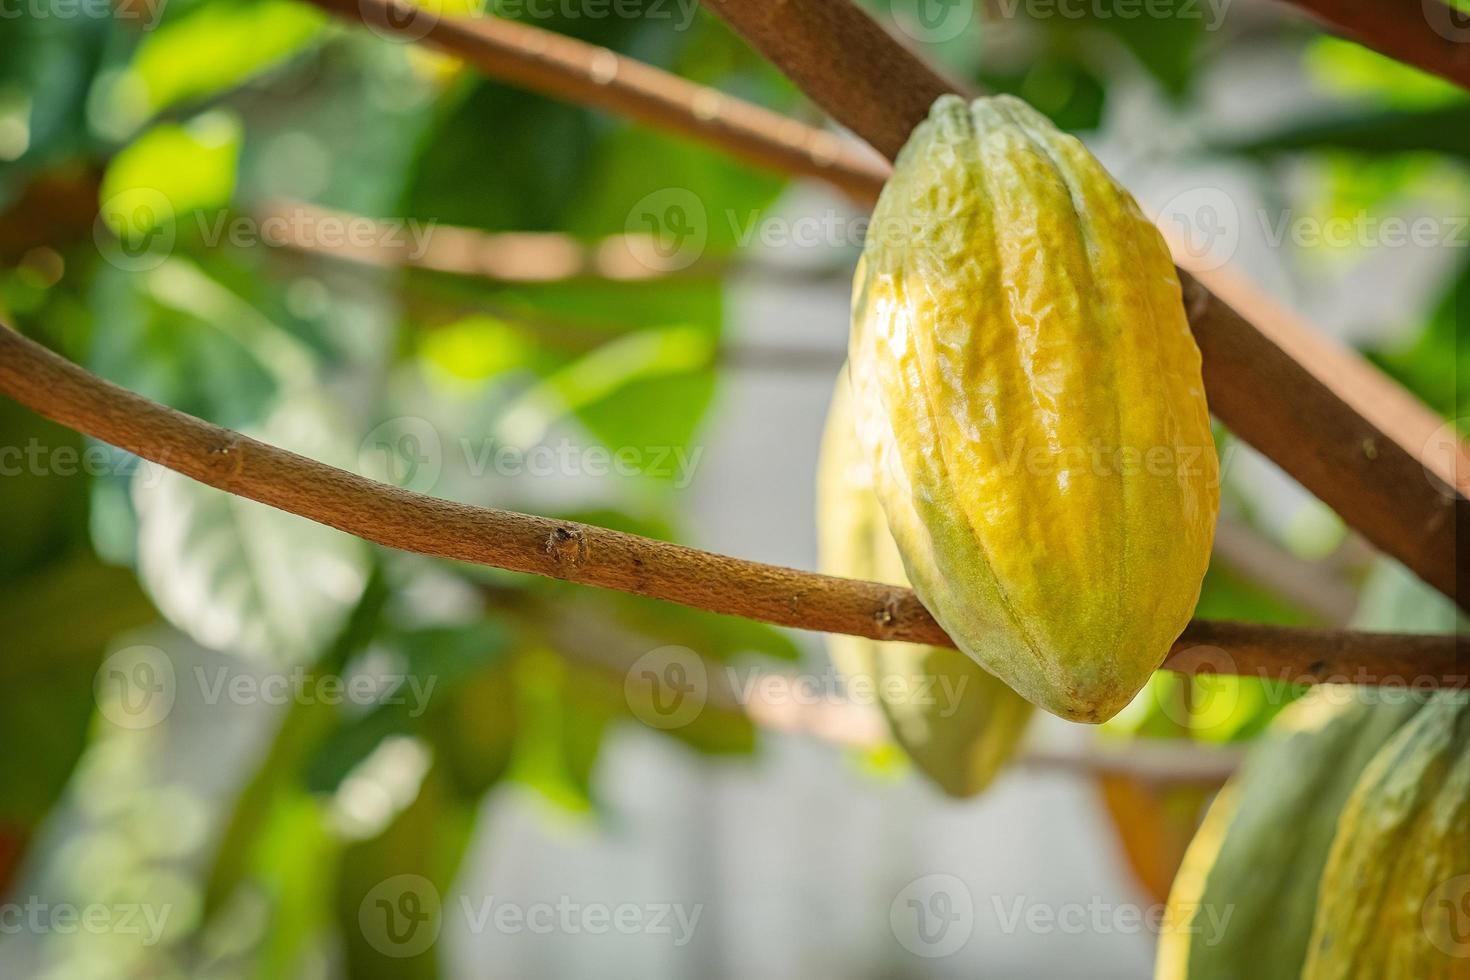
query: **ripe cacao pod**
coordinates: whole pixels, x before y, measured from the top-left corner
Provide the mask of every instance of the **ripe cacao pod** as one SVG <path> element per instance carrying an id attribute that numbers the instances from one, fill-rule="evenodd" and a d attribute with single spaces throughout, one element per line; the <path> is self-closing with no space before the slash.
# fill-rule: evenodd
<path id="1" fill-rule="evenodd" d="M 852 690 L 859 685 L 880 703 L 894 738 L 923 773 L 951 796 L 966 797 L 982 791 L 1013 755 L 1034 708 L 1002 682 L 955 649 L 832 634 L 826 638 L 831 659 Z M 903 565 L 873 490 L 868 464 L 856 441 L 846 371 L 835 389 L 824 435 L 817 478 L 817 525 L 821 569 L 830 574 L 906 586 Z"/>
<path id="2" fill-rule="evenodd" d="M 1285 708 L 1253 749 L 1241 769 L 1212 804 L 1187 851 L 1171 891 L 1158 945 L 1155 980 L 1232 980 L 1244 976 L 1269 980 L 1298 980 L 1307 954 L 1320 879 L 1341 811 L 1364 769 L 1378 752 L 1419 709 L 1421 701 L 1402 691 L 1388 692 L 1343 686 L 1322 686 Z"/>
<path id="3" fill-rule="evenodd" d="M 1202 382 L 1200 356 L 1184 315 L 1179 280 L 1159 233 L 1084 146 L 1017 99 L 1002 96 L 966 103 L 950 95 L 939 99 L 900 154 L 873 216 L 854 283 L 850 361 L 860 440 L 872 463 L 875 485 L 914 589 L 961 649 L 1034 703 L 1067 719 L 1100 723 L 1125 706 L 1160 663 L 1191 616 L 1206 568 L 1218 505 L 1218 470 Z"/>
<path id="4" fill-rule="evenodd" d="M 1470 691 L 1440 691 L 1380 751 L 1365 770 L 1341 814 L 1319 887 L 1319 898 L 1303 980 L 1467 980 L 1470 976 Z"/>

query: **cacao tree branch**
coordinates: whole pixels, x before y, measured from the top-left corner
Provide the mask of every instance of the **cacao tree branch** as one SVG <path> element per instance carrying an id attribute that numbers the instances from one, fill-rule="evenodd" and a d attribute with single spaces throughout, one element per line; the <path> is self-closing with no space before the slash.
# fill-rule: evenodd
<path id="1" fill-rule="evenodd" d="M 1405 442 L 1373 417 L 1360 371 L 1343 368 L 1350 355 L 1308 366 L 1293 356 L 1293 345 L 1312 353 L 1326 341 L 1304 341 L 1288 318 L 1272 324 L 1270 333 L 1253 324 L 1182 269 L 1185 308 L 1204 359 L 1204 379 L 1211 411 L 1238 435 L 1278 464 L 1380 549 L 1398 559 L 1432 586 L 1470 610 L 1470 589 L 1458 588 L 1457 534 L 1470 532 L 1470 503 L 1465 494 L 1470 472 L 1456 476 L 1431 447 Z M 938 95 L 956 90 L 849 0 L 706 0 L 707 4 L 835 118 L 892 159 Z"/>
<path id="2" fill-rule="evenodd" d="M 769 281 L 813 282 L 851 275 L 843 267 L 811 268 L 706 254 L 688 265 L 661 258 L 646 235 L 617 233 L 589 243 L 559 232 L 489 232 L 434 222 L 424 226 L 422 241 L 412 241 L 400 235 L 394 223 L 300 201 L 277 200 L 255 209 L 254 215 L 268 243 L 301 252 L 375 268 L 409 268 L 500 283 L 550 284 L 581 281 L 638 282 L 666 279 L 717 279 L 735 275 L 757 276 Z M 298 227 L 316 227 L 332 222 L 376 226 L 377 232 L 344 240 L 323 241 L 323 237 L 299 234 Z"/>
<path id="3" fill-rule="evenodd" d="M 1466 29 L 1466 13 L 1456 11 L 1442 0 L 1285 0 L 1349 37 L 1392 58 L 1438 76 L 1470 90 L 1470 29 Z"/>
<path id="4" fill-rule="evenodd" d="M 873 201 L 887 176 L 886 164 L 853 142 L 610 51 L 556 33 L 495 16 L 440 17 L 405 0 L 307 0 L 313 4 L 354 21 L 422 42 L 459 57 L 486 75 L 565 100 L 609 111 L 710 143 L 734 155 L 773 171 L 821 178 L 862 201 Z"/>
<path id="5" fill-rule="evenodd" d="M 1254 293 L 1249 299 L 1250 319 L 1234 309 L 1235 295 L 1248 287 L 1234 279 L 1228 302 L 1182 273 L 1191 323 L 1205 358 L 1205 381 L 1212 411 L 1234 431 L 1290 473 L 1378 547 L 1401 561 L 1436 588 L 1470 609 L 1470 596 L 1457 586 L 1456 535 L 1470 534 L 1470 472 L 1462 442 L 1440 429 L 1433 413 L 1359 357 L 1328 340 Z M 825 179 L 861 200 L 873 200 L 888 172 L 884 165 L 855 152 L 836 137 L 612 53 L 545 31 L 496 18 L 441 18 L 401 0 L 309 0 L 327 9 L 451 52 L 491 75 L 553 95 L 624 114 L 717 145 L 766 167 Z M 744 34 L 833 116 L 891 158 L 937 95 L 956 89 L 846 0 L 809 0 L 800 4 L 769 0 L 710 0 L 710 6 Z"/>
<path id="6" fill-rule="evenodd" d="M 797 628 L 940 645 L 953 645 L 910 590 L 746 561 L 593 526 L 462 504 L 405 491 L 274 447 L 158 404 L 98 377 L 0 324 L 0 391 L 45 417 L 226 492 L 254 500 L 392 548 L 623 591 L 715 612 Z M 1452 636 L 1364 633 L 1194 621 L 1176 643 L 1165 666 L 1189 673 L 1223 672 L 1257 675 L 1297 683 L 1340 681 L 1369 684 L 1418 683 L 1459 686 L 1467 682 L 1463 646 Z"/>

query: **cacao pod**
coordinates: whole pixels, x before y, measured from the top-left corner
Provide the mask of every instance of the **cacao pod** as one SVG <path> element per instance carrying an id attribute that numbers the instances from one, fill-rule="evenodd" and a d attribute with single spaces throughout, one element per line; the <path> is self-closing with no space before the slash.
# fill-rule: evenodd
<path id="1" fill-rule="evenodd" d="M 1373 689 L 1323 685 L 1282 710 L 1241 769 L 1214 801 L 1190 844 L 1171 891 L 1158 946 L 1155 980 L 1232 980 L 1244 976 L 1273 980 L 1298 980 L 1307 954 L 1320 878 L 1340 814 L 1360 775 L 1377 753 L 1418 710 L 1421 702 L 1400 691 L 1387 696 Z"/>
<path id="2" fill-rule="evenodd" d="M 876 208 L 855 278 L 850 355 L 859 437 L 871 461 L 875 485 L 914 589 L 962 650 L 1035 704 L 1068 719 L 1099 723 L 1125 706 L 1160 663 L 1192 614 L 1208 559 L 1218 503 L 1218 470 L 1202 382 L 1200 357 L 1182 308 L 1180 284 L 1162 239 L 1131 198 L 1076 139 L 1061 133 L 1022 101 L 1003 96 L 966 103 L 950 95 L 939 99 L 901 153 Z"/>
<path id="3" fill-rule="evenodd" d="M 951 796 L 966 797 L 982 791 L 1013 755 L 1033 710 L 1030 703 L 956 649 L 829 634 L 826 643 L 833 663 L 852 689 L 860 685 L 880 703 L 895 740 L 925 775 Z M 823 438 L 817 481 L 817 522 L 821 569 L 829 574 L 907 585 L 902 563 L 873 490 L 867 461 L 857 445 L 846 371 L 836 387 Z"/>
<path id="4" fill-rule="evenodd" d="M 1467 980 L 1470 976 L 1470 691 L 1440 691 L 1379 751 L 1362 775 L 1342 813 L 1319 886 L 1319 897 L 1303 980 Z"/>

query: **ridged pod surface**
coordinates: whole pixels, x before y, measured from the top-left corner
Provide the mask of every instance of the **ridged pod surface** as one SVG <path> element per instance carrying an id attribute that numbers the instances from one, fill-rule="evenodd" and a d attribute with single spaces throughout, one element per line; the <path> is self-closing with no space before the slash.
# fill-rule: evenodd
<path id="1" fill-rule="evenodd" d="M 1250 754 L 1240 772 L 1216 798 L 1190 844 L 1170 894 L 1156 957 L 1155 980 L 1298 980 L 1308 951 L 1320 879 L 1341 813 L 1361 774 L 1381 749 L 1420 709 L 1420 702 L 1401 690 L 1388 693 L 1337 685 L 1318 687 L 1283 710 Z"/>
<path id="2" fill-rule="evenodd" d="M 960 648 L 1032 702 L 1067 719 L 1100 723 L 1125 706 L 1160 663 L 1192 615 L 1208 559 L 1218 505 L 1218 469 L 1203 388 L 1200 355 L 1186 322 L 1177 275 L 1160 235 L 1087 149 L 1018 99 L 1003 96 L 967 103 L 950 95 L 939 99 L 899 156 L 873 216 L 854 286 L 850 359 L 860 439 L 870 457 L 877 491 L 915 591 Z"/>
<path id="3" fill-rule="evenodd" d="M 831 633 L 825 638 L 832 661 L 849 685 L 859 685 L 881 705 L 893 735 L 920 771 L 951 796 L 966 797 L 982 792 L 1014 754 L 1034 707 L 958 650 L 907 643 L 878 641 Z M 907 586 L 903 565 L 872 487 L 868 462 L 857 443 L 846 371 L 835 389 L 820 453 L 817 483 L 817 526 L 821 569 L 829 574 Z"/>
<path id="4" fill-rule="evenodd" d="M 1319 898 L 1303 980 L 1467 980 L 1470 976 L 1470 692 L 1441 691 L 1384 746 L 1364 772 L 1343 811 L 1319 885 Z"/>

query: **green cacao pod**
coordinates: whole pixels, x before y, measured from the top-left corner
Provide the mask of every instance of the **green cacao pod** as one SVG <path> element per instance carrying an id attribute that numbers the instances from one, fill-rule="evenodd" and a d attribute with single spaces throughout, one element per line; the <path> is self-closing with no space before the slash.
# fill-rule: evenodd
<path id="1" fill-rule="evenodd" d="M 1171 891 L 1158 946 L 1155 980 L 1233 980 L 1245 976 L 1267 980 L 1298 980 L 1307 954 L 1321 875 L 1341 812 L 1361 774 L 1382 747 L 1414 716 L 1422 703 L 1400 690 L 1385 695 L 1373 689 L 1326 685 L 1315 689 L 1283 710 L 1248 757 L 1239 774 L 1219 794 L 1191 842 Z"/>
<path id="2" fill-rule="evenodd" d="M 860 688 L 881 705 L 894 738 L 921 771 L 949 795 L 964 797 L 983 791 L 1014 753 L 1034 708 L 1005 684 L 957 650 L 833 634 L 826 637 L 829 655 L 851 689 Z M 821 569 L 829 574 L 907 585 L 902 563 L 873 490 L 867 460 L 857 446 L 846 371 L 836 387 L 824 435 L 817 480 L 817 522 Z"/>
<path id="3" fill-rule="evenodd" d="M 1218 503 L 1218 470 L 1202 381 L 1200 356 L 1184 315 L 1179 280 L 1162 239 L 1128 195 L 1081 144 L 1014 97 L 961 100 L 941 97 L 902 151 L 874 213 L 854 284 L 850 361 L 860 440 L 871 461 L 876 489 L 915 591 L 961 649 L 1032 702 L 1067 719 L 1100 723 L 1126 705 L 1161 662 L 1191 616 L 1208 560 Z"/>
<path id="4" fill-rule="evenodd" d="M 1303 980 L 1467 980 L 1470 976 L 1470 691 L 1441 691 L 1377 754 L 1362 775 L 1342 813 L 1319 886 L 1319 898 Z"/>

